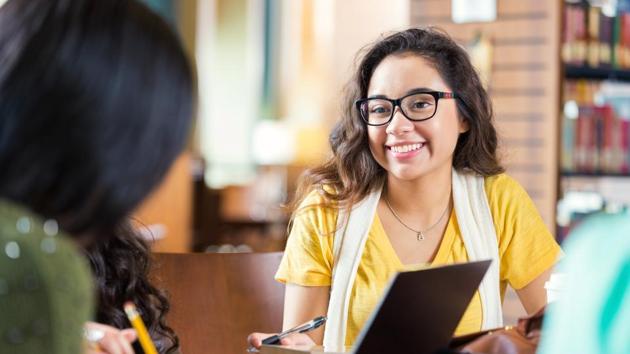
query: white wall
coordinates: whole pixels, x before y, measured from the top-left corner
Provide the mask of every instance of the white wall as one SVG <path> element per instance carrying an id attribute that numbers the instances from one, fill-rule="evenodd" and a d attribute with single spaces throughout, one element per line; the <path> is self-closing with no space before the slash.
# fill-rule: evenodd
<path id="1" fill-rule="evenodd" d="M 339 116 L 342 89 L 351 75 L 356 54 L 361 48 L 377 39 L 383 33 L 408 27 L 410 9 L 409 0 L 282 0 L 282 23 L 279 84 L 279 118 L 289 125 L 296 136 L 296 159 L 298 163 L 315 163 L 324 158 L 328 151 L 327 136 L 333 124 Z M 262 31 L 262 0 L 198 0 L 196 57 L 199 77 L 199 143 L 201 152 L 210 164 L 206 174 L 207 182 L 216 187 L 226 184 L 240 184 L 249 182 L 254 176 L 252 153 L 252 130 L 257 118 L 262 72 L 262 35 L 256 35 Z M 217 22 L 225 20 L 226 7 L 230 16 L 242 16 L 242 21 L 237 18 L 232 21 L 243 28 L 243 22 L 248 29 L 236 29 L 233 43 L 217 40 Z M 236 12 L 234 6 L 241 6 Z"/>

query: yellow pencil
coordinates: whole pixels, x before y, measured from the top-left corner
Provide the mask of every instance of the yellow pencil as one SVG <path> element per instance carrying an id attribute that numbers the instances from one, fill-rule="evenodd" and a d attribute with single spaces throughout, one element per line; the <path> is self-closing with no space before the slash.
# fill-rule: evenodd
<path id="1" fill-rule="evenodd" d="M 138 313 L 135 306 L 132 302 L 129 301 L 124 304 L 124 310 L 134 329 L 136 330 L 140 344 L 145 354 L 158 354 L 158 353 L 149 335 L 145 325 Z"/>

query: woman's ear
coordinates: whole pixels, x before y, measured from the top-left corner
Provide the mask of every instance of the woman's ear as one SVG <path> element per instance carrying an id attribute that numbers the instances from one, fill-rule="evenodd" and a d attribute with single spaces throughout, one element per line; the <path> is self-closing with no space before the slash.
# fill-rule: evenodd
<path id="1" fill-rule="evenodd" d="M 470 127 L 467 119 L 460 117 L 458 117 L 459 123 L 459 133 L 461 134 L 469 131 L 470 129 Z"/>

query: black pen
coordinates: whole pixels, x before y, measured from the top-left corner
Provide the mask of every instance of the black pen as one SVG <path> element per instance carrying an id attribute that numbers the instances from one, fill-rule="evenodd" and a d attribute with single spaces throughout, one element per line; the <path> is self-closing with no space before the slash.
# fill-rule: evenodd
<path id="1" fill-rule="evenodd" d="M 293 328 L 289 329 L 278 334 L 264 339 L 261 343 L 267 345 L 279 344 L 281 339 L 293 333 L 304 333 L 315 329 L 319 327 L 324 324 L 327 318 L 324 316 L 319 316 L 310 321 Z"/>

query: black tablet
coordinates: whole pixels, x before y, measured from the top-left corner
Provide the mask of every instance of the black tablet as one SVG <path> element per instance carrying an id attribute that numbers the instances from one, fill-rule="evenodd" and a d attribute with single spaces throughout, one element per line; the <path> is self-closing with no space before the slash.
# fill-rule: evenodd
<path id="1" fill-rule="evenodd" d="M 448 265 L 398 273 L 392 280 L 384 294 L 380 303 L 374 311 L 358 337 L 352 352 L 356 354 L 376 354 L 389 353 L 406 354 L 433 353 L 447 347 L 459 322 L 490 265 L 490 260 L 481 261 Z"/>

